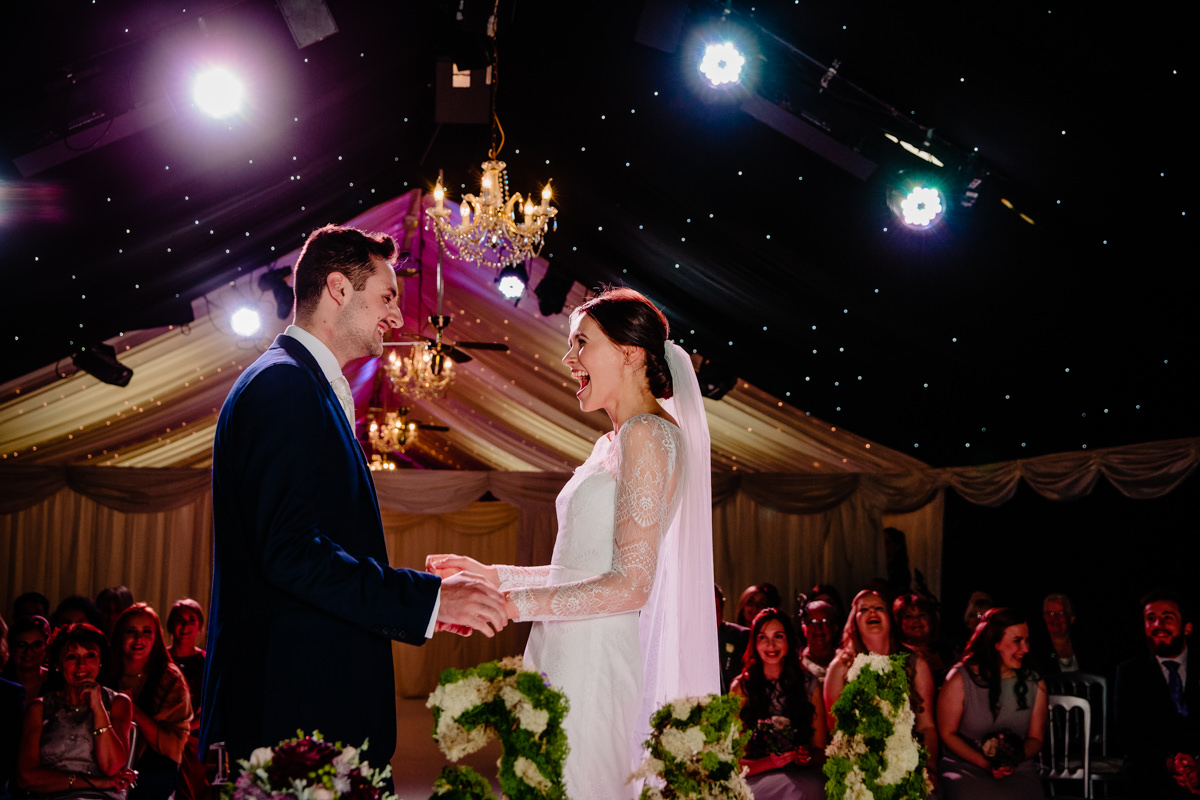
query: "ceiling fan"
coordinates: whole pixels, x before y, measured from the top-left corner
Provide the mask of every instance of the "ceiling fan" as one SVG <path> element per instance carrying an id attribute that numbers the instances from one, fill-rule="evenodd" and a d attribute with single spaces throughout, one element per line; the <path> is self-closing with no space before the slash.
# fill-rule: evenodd
<path id="1" fill-rule="evenodd" d="M 462 350 L 487 350 L 505 352 L 509 350 L 508 345 L 502 343 L 469 341 L 453 342 L 444 338 L 444 330 L 451 323 L 453 318 L 439 313 L 428 317 L 429 322 L 435 331 L 435 336 L 431 337 L 420 334 L 401 334 L 412 338 L 407 341 L 384 342 L 385 346 L 401 347 L 414 346 L 424 346 L 431 359 L 431 369 L 435 375 L 441 375 L 447 356 L 456 363 L 465 363 L 472 360 L 471 356 Z"/>

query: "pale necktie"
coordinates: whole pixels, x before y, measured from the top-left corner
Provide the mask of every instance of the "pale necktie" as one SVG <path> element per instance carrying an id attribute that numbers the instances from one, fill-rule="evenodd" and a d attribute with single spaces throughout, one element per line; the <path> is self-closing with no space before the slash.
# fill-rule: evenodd
<path id="1" fill-rule="evenodd" d="M 345 376 L 340 375 L 331 381 L 331 385 L 342 406 L 344 412 L 352 429 L 354 428 L 354 419 L 355 415 L 354 402 L 349 382 Z"/>
<path id="2" fill-rule="evenodd" d="M 1185 699 L 1183 683 L 1179 673 L 1180 665 L 1178 662 L 1171 660 L 1166 660 L 1162 663 L 1168 672 L 1168 686 L 1170 695 L 1178 713 L 1182 716 L 1188 716 L 1188 710 Z"/>

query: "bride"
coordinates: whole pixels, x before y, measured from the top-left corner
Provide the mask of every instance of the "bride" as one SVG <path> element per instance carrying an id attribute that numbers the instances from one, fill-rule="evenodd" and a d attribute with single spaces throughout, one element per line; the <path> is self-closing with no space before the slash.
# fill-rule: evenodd
<path id="1" fill-rule="evenodd" d="M 605 410 L 614 429 L 598 440 L 590 457 L 574 473 L 557 498 L 558 533 L 550 565 L 537 567 L 485 565 L 459 555 L 428 555 L 427 569 L 444 576 L 464 570 L 483 575 L 506 594 L 510 619 L 534 622 L 525 654 L 526 667 L 542 671 L 568 697 L 571 707 L 564 723 L 571 749 L 564 770 L 567 795 L 574 800 L 628 798 L 638 793 L 627 781 L 649 732 L 649 717 L 660 706 L 676 698 L 719 692 L 716 629 L 712 608 L 713 584 L 709 432 L 696 377 L 685 351 L 669 341 L 666 317 L 642 295 L 628 288 L 608 289 L 573 312 L 565 364 L 580 386 L 576 394 L 583 411 Z"/>

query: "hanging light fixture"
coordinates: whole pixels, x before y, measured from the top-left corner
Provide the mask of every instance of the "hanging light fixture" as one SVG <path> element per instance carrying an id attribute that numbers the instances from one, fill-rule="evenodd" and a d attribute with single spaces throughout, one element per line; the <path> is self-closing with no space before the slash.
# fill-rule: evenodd
<path id="1" fill-rule="evenodd" d="M 504 135 L 496 110 L 496 98 L 499 73 L 495 30 L 496 14 L 495 9 L 488 26 L 491 49 L 491 89 L 492 119 L 491 142 L 487 160 L 482 163 L 481 189 L 479 195 L 465 194 L 460 204 L 461 220 L 456 226 L 450 223 L 450 211 L 444 204 L 446 194 L 441 170 L 434 191 L 435 208 L 427 212 L 440 243 L 453 243 L 459 258 L 475 262 L 479 266 L 499 270 L 507 266 L 524 263 L 540 253 L 545 235 L 552 227 L 557 209 L 550 204 L 552 189 L 549 179 L 541 189 L 540 204 L 532 197 L 508 193 L 506 163 L 498 158 L 504 143 Z"/>
<path id="2" fill-rule="evenodd" d="M 550 203 L 552 192 L 549 180 L 542 189 L 540 205 L 516 193 L 506 198 L 505 162 L 495 160 L 496 150 L 491 150 L 487 161 L 482 164 L 483 174 L 480 195 L 466 194 L 460 206 L 461 220 L 457 226 L 449 222 L 450 210 L 444 206 L 445 192 L 441 172 L 434 190 L 435 208 L 427 212 L 439 239 L 455 246 L 459 258 L 475 262 L 480 266 L 498 269 L 522 263 L 539 254 L 557 211 Z M 521 209 L 521 221 L 517 220 L 516 211 Z"/>
<path id="3" fill-rule="evenodd" d="M 437 398 L 442 396 L 453 379 L 453 361 L 433 346 L 414 346 L 408 354 L 402 354 L 396 349 L 391 349 L 386 359 L 383 359 L 383 367 L 396 392 L 403 396 L 415 398 Z"/>
<path id="4" fill-rule="evenodd" d="M 403 452 L 415 443 L 419 434 L 419 427 L 416 422 L 408 420 L 408 408 L 402 407 L 396 411 L 385 411 L 381 409 L 372 409 L 373 416 L 369 425 L 368 434 L 371 445 L 379 453 Z"/>

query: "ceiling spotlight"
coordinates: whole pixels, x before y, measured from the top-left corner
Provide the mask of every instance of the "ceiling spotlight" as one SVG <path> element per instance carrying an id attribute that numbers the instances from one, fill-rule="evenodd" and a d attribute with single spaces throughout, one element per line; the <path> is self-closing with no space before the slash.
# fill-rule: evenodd
<path id="1" fill-rule="evenodd" d="M 83 348 L 73 356 L 72 360 L 75 367 L 88 373 L 105 383 L 122 387 L 127 386 L 131 379 L 133 370 L 117 361 L 115 348 L 111 345 L 101 342 Z"/>
<path id="2" fill-rule="evenodd" d="M 509 300 L 519 301 L 524 292 L 529 280 L 527 270 L 523 264 L 509 265 L 500 270 L 497 280 L 498 288 L 503 297 Z"/>
<path id="3" fill-rule="evenodd" d="M 230 316 L 230 324 L 234 332 L 240 336 L 248 338 L 258 333 L 262 326 L 261 316 L 257 310 L 247 307 L 241 307 Z"/>
<path id="4" fill-rule="evenodd" d="M 243 85 L 233 74 L 224 69 L 217 68 L 203 72 L 196 78 L 193 88 L 193 98 L 199 108 L 210 116 L 219 119 L 227 118 L 240 110 L 243 97 Z"/>
<path id="5" fill-rule="evenodd" d="M 735 83 L 740 80 L 742 69 L 746 63 L 746 58 L 732 42 L 727 41 L 719 44 L 709 44 L 706 48 L 698 69 L 715 88 L 730 83 Z"/>
<path id="6" fill-rule="evenodd" d="M 901 216 L 905 224 L 915 227 L 928 228 L 939 216 L 943 210 L 940 194 L 936 188 L 921 186 L 911 190 L 900 203 Z"/>

